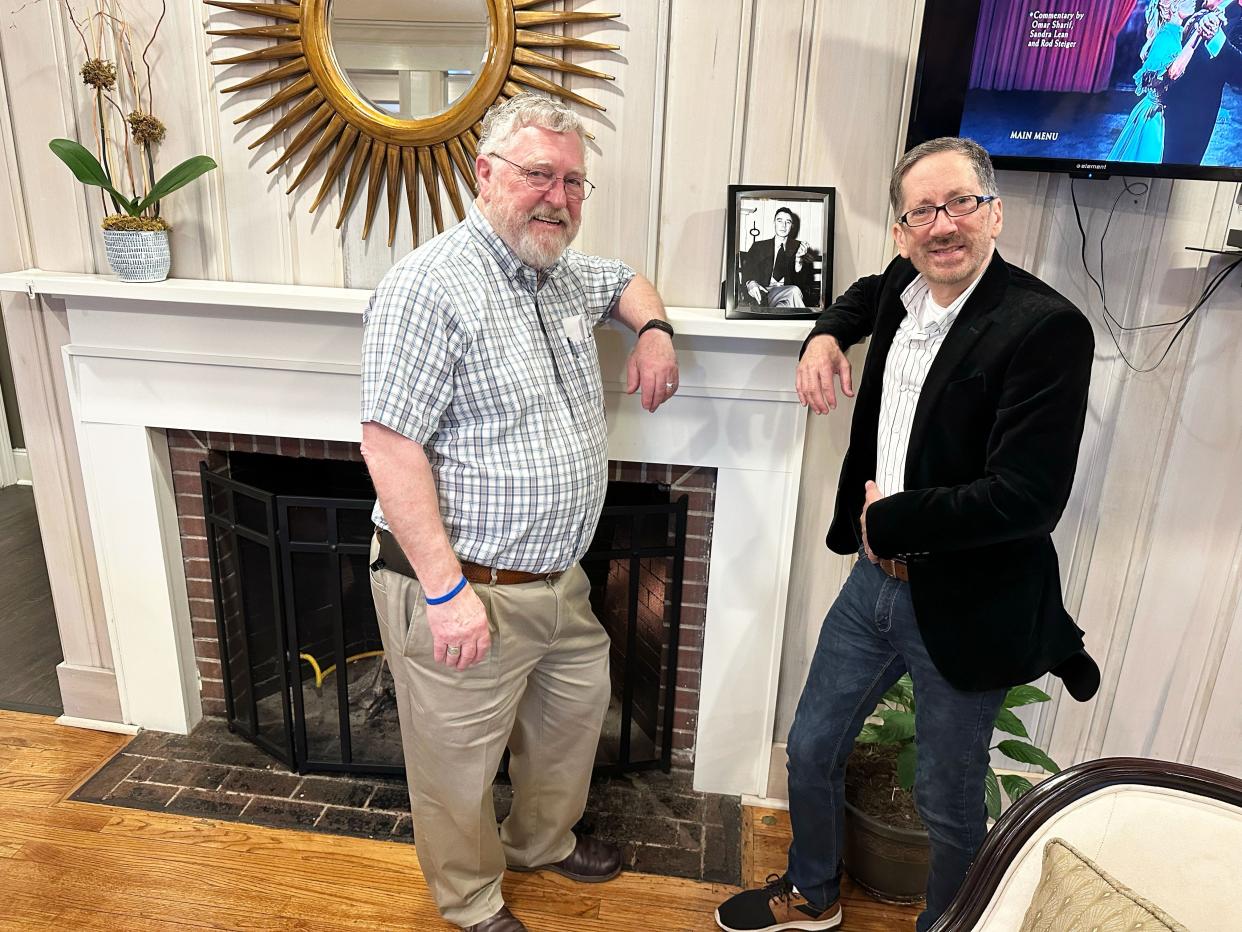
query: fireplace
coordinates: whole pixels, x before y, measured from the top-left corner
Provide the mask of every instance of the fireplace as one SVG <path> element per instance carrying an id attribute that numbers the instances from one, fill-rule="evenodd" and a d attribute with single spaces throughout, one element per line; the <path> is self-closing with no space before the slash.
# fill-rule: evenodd
<path id="1" fill-rule="evenodd" d="M 355 444 L 325 445 L 273 438 L 169 430 L 172 478 L 176 489 L 190 611 L 193 619 L 204 707 L 295 770 L 399 773 L 403 768 L 391 681 L 383 657 L 366 574 L 373 492 Z M 613 700 L 601 740 L 596 770 L 615 772 L 693 764 L 715 470 L 652 464 L 613 463 L 603 515 L 583 566 L 592 583 L 592 607 L 612 637 Z"/>
<path id="2" fill-rule="evenodd" d="M 214 438 L 239 438 L 244 448 L 304 457 L 350 457 L 357 441 L 361 318 L 369 293 L 359 290 L 221 281 L 171 280 L 136 288 L 104 276 L 28 271 L 0 276 L 0 290 L 35 294 L 62 323 L 66 387 L 85 490 L 102 613 L 75 613 L 60 619 L 62 630 L 91 648 L 78 665 L 62 672 L 81 686 L 80 715 L 184 734 L 205 714 L 224 713 L 204 519 L 185 503 L 197 498 L 197 463 L 211 450 L 229 449 Z M 612 324 L 597 331 L 611 461 L 615 463 L 681 463 L 696 467 L 665 482 L 691 496 L 675 729 L 692 751 L 696 791 L 762 794 L 767 787 L 786 611 L 819 613 L 805 584 L 791 578 L 807 418 L 790 381 L 808 321 L 728 321 L 719 310 L 669 307 L 668 315 L 676 330 L 681 382 L 676 396 L 651 415 L 625 389 L 626 358 L 634 336 Z M 702 522 L 710 522 L 710 542 L 692 556 Z M 93 586 L 85 568 L 70 585 Z M 695 499 L 713 497 L 709 519 Z M 804 539 L 819 539 L 819 517 Z M 194 433 L 188 441 L 169 426 Z M 835 462 L 827 447 L 816 456 Z"/>

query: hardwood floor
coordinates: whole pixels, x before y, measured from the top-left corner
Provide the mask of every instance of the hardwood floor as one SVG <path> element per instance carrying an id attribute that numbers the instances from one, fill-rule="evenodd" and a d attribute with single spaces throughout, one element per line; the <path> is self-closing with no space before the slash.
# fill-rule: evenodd
<path id="1" fill-rule="evenodd" d="M 31 487 L 14 485 L 0 489 L 0 659 L 0 707 L 58 714 L 63 711 L 55 669 L 62 657 Z"/>
<path id="2" fill-rule="evenodd" d="M 121 736 L 57 726 L 49 717 L 0 711 L 0 930 L 59 929 L 140 932 L 147 930 L 211 929 L 328 932 L 335 930 L 452 930 L 438 917 L 419 870 L 415 849 L 410 845 L 250 826 L 68 801 L 68 794 L 129 740 Z M 713 910 L 734 888 L 673 878 L 628 873 L 605 885 L 587 888 L 551 874 L 507 875 L 505 899 L 533 932 L 704 932 L 715 929 Z M 782 869 L 789 828 L 783 813 L 747 809 L 743 857 L 747 875 L 760 881 L 769 872 Z M 912 929 L 914 911 L 882 906 L 851 894 L 846 903 L 845 932 L 887 932 Z"/>
<path id="3" fill-rule="evenodd" d="M 761 886 L 769 875 L 784 873 L 791 833 L 788 811 L 743 806 L 743 823 L 742 878 L 749 887 Z M 842 887 L 842 902 L 844 917 L 841 932 L 909 932 L 914 929 L 915 920 L 922 907 L 889 905 L 878 902 L 856 887 L 846 875 Z"/>

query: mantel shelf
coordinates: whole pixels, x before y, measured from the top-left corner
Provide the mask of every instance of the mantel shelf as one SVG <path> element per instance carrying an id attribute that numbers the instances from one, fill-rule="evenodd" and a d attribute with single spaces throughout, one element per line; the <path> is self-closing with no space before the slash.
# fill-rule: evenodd
<path id="1" fill-rule="evenodd" d="M 0 274 L 0 292 L 22 292 L 53 297 L 80 296 L 131 302 L 174 303 L 361 315 L 371 292 L 364 289 L 184 279 L 170 279 L 156 283 L 125 283 L 110 275 L 42 271 L 38 268 Z M 667 316 L 680 335 L 754 341 L 803 342 L 810 330 L 811 320 L 727 320 L 723 309 L 709 308 L 668 307 Z"/>

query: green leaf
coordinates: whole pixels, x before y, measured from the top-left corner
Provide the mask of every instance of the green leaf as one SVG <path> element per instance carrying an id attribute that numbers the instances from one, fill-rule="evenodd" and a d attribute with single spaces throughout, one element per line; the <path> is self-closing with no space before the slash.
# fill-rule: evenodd
<path id="1" fill-rule="evenodd" d="M 913 711 L 914 698 L 913 687 L 909 674 L 903 674 L 885 694 L 880 701 L 894 707 L 909 712 Z"/>
<path id="2" fill-rule="evenodd" d="M 171 170 L 157 182 L 139 204 L 137 209 L 139 213 L 158 201 L 209 171 L 217 167 L 217 163 L 209 156 L 199 155 L 186 160 Z"/>
<path id="3" fill-rule="evenodd" d="M 912 712 L 890 709 L 883 709 L 878 712 L 884 723 L 880 726 L 877 738 L 878 743 L 894 744 L 913 739 L 915 732 L 915 717 Z"/>
<path id="4" fill-rule="evenodd" d="M 1051 773 L 1059 773 L 1061 768 L 1043 751 L 1028 743 L 1015 740 L 1006 740 L 999 743 L 996 748 L 1007 757 L 1018 762 L 1034 764 Z"/>
<path id="5" fill-rule="evenodd" d="M 1031 685 L 1020 685 L 1009 689 L 1003 704 L 1004 708 L 1009 709 L 1025 705 L 1049 701 L 1050 697 L 1047 693 Z"/>
<path id="6" fill-rule="evenodd" d="M 917 766 L 917 745 L 912 742 L 902 748 L 897 758 L 897 774 L 899 783 L 904 791 L 910 792 L 914 784 Z"/>
<path id="7" fill-rule="evenodd" d="M 1001 803 L 1000 791 L 996 775 L 989 767 L 985 780 L 985 802 L 988 814 L 994 820 L 999 818 Z"/>
<path id="8" fill-rule="evenodd" d="M 879 726 L 872 723 L 865 723 L 856 739 L 856 743 L 865 744 L 877 743 L 879 732 Z"/>
<path id="9" fill-rule="evenodd" d="M 133 208 L 133 202 L 118 191 L 113 186 L 108 175 L 94 155 L 77 142 L 69 139 L 57 138 L 49 142 L 50 150 L 67 165 L 77 180 L 85 184 L 103 188 L 132 215 L 137 216 L 139 212 Z"/>
<path id="10" fill-rule="evenodd" d="M 1009 774 L 1000 776 L 1000 782 L 1011 802 L 1017 802 L 1020 798 L 1033 789 L 1033 785 L 1031 781 L 1023 777 L 1016 775 Z"/>
<path id="11" fill-rule="evenodd" d="M 999 710 L 994 723 L 996 728 L 1004 732 L 1024 738 L 1029 738 L 1029 734 L 1023 723 L 1014 713 L 1007 709 L 1003 708 Z"/>

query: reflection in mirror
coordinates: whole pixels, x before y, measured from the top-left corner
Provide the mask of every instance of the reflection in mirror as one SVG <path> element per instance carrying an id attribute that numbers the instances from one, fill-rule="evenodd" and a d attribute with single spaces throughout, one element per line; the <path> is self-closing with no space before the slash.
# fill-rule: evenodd
<path id="1" fill-rule="evenodd" d="M 486 0 L 331 0 L 329 8 L 330 41 L 338 66 L 354 90 L 377 112 L 404 119 L 423 119 L 446 112 L 475 83 L 487 50 L 489 23 Z"/>

